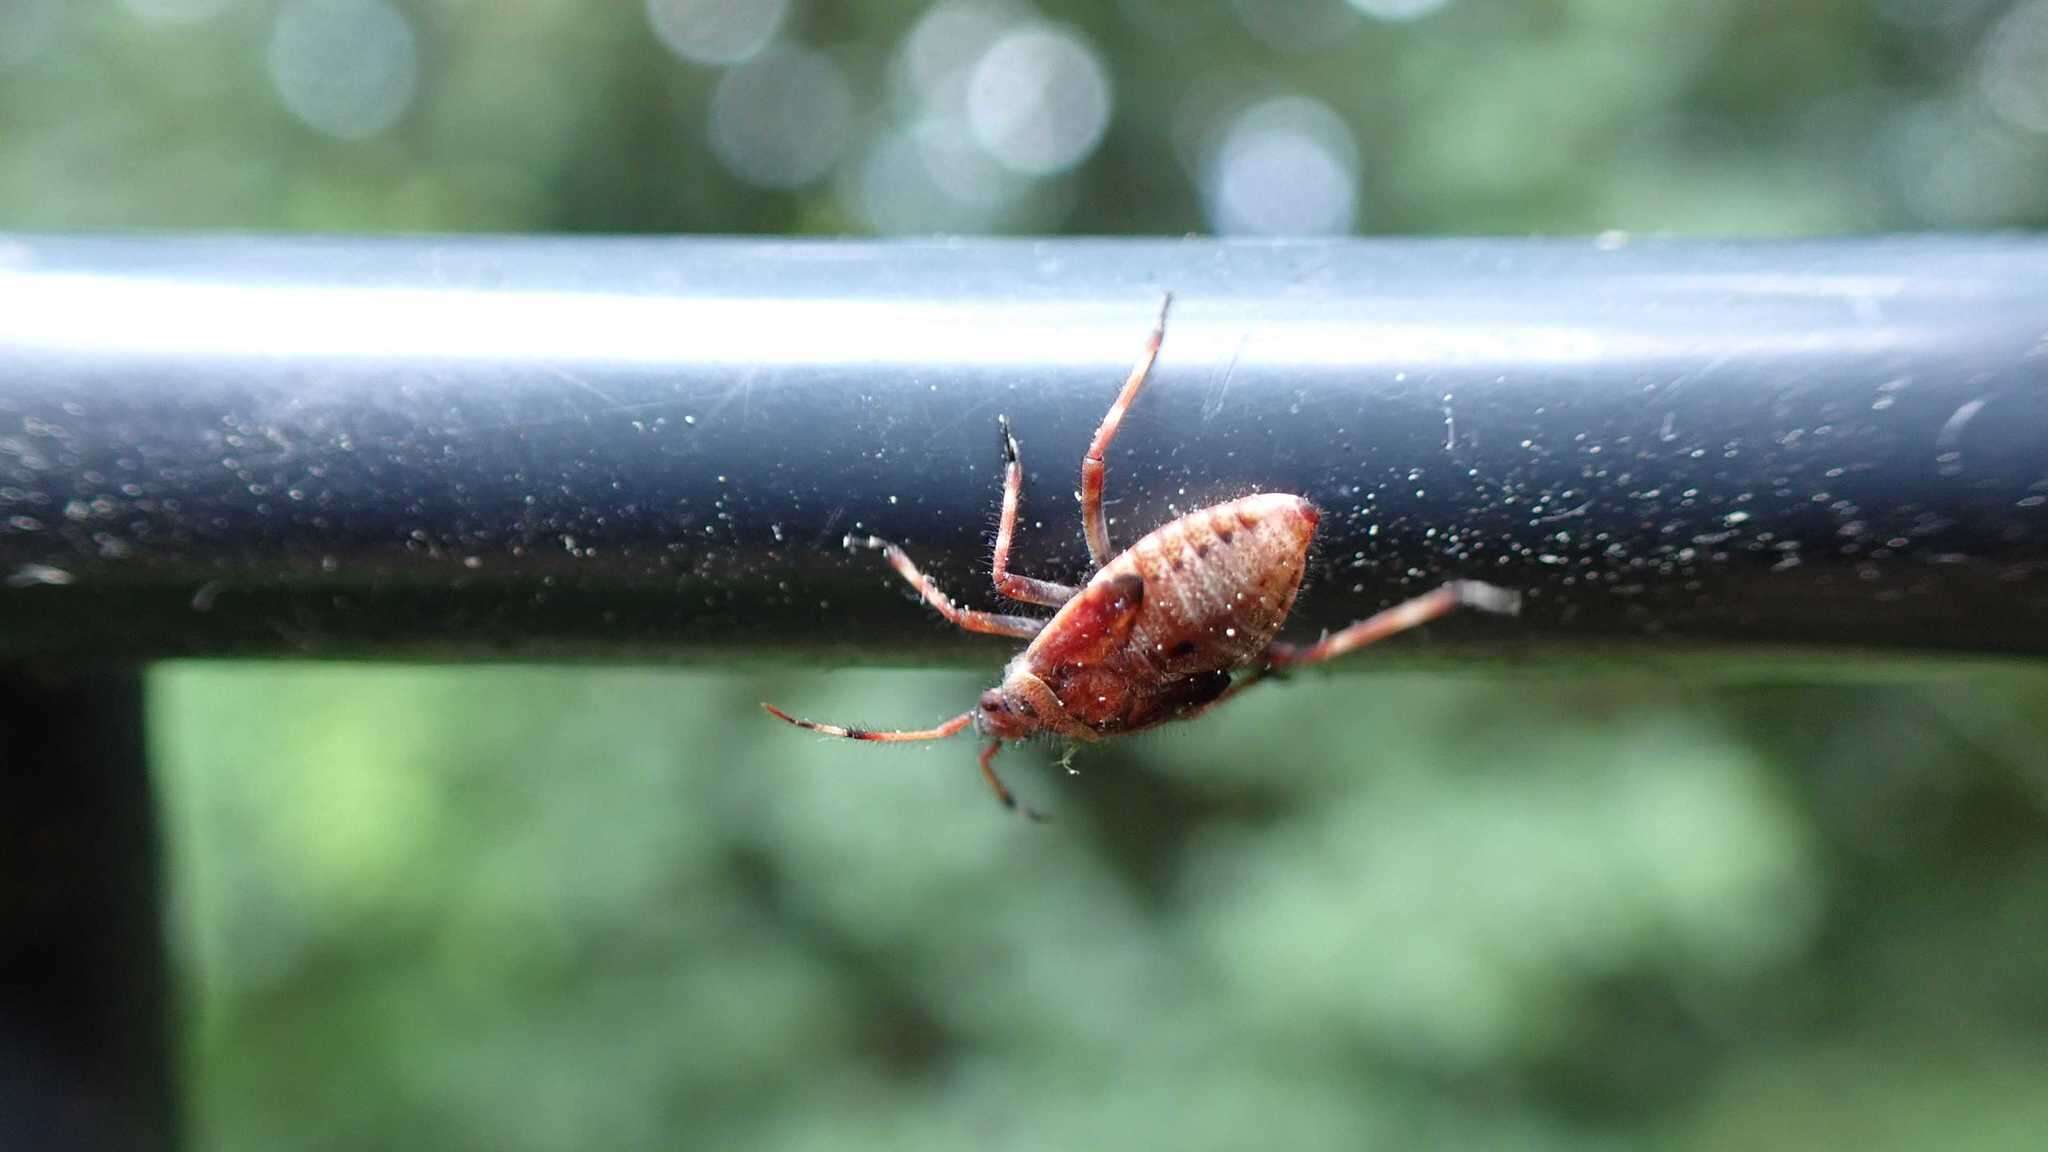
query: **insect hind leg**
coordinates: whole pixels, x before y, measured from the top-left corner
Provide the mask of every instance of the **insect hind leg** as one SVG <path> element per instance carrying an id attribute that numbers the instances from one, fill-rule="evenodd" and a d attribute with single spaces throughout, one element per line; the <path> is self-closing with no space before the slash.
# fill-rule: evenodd
<path id="1" fill-rule="evenodd" d="M 1435 620 L 1462 606 L 1510 616 L 1519 613 L 1520 594 L 1478 581 L 1452 581 L 1435 590 L 1403 602 L 1327 636 L 1315 644 L 1303 647 L 1277 642 L 1268 648 L 1265 660 L 1266 670 L 1277 672 L 1332 660 L 1388 637 Z"/>
<path id="2" fill-rule="evenodd" d="M 1477 581 L 1455 581 L 1354 624 L 1306 648 L 1278 641 L 1268 646 L 1262 664 L 1234 680 L 1221 694 L 1184 714 L 1181 719 L 1193 719 L 1214 710 L 1259 683 L 1287 678 L 1291 670 L 1334 659 L 1384 638 L 1428 622 L 1462 606 L 1511 616 L 1519 613 L 1521 594 Z"/>

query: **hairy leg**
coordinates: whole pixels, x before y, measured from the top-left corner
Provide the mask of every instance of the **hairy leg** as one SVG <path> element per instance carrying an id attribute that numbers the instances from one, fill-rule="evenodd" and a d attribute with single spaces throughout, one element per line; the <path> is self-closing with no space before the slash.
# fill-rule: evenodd
<path id="1" fill-rule="evenodd" d="M 1157 321 L 1140 358 L 1097 430 L 1082 463 L 1080 500 L 1083 512 L 1084 530 L 1092 559 L 1098 568 L 1108 563 L 1112 556 L 1102 504 L 1106 468 L 1105 455 L 1120 426 L 1122 419 L 1144 384 L 1161 346 L 1172 296 L 1169 292 L 1162 301 Z"/>
<path id="2" fill-rule="evenodd" d="M 993 558 L 992 577 L 998 593 L 1013 600 L 1050 607 L 1058 607 L 1073 597 L 1078 590 L 1074 587 L 1014 574 L 1009 571 L 1009 557 L 1020 507 L 1023 476 L 1017 442 L 1011 434 L 1006 417 L 998 416 L 1006 465 L 1001 517 Z"/>
<path id="3" fill-rule="evenodd" d="M 1511 616 L 1519 611 L 1520 594 L 1476 581 L 1455 581 L 1371 616 L 1305 647 L 1277 641 L 1268 647 L 1262 665 L 1236 680 L 1221 696 L 1182 717 L 1189 720 L 1218 707 L 1254 685 L 1278 673 L 1331 660 L 1388 637 L 1432 621 L 1462 606 Z"/>
<path id="4" fill-rule="evenodd" d="M 1266 668 L 1284 670 L 1333 660 L 1377 641 L 1437 619 L 1462 606 L 1511 616 L 1519 611 L 1519 594 L 1476 581 L 1455 581 L 1362 620 L 1305 647 L 1277 642 L 1266 651 Z"/>
<path id="5" fill-rule="evenodd" d="M 994 613 L 960 608 L 927 577 L 923 574 L 899 547 L 873 536 L 858 537 L 848 536 L 847 544 L 882 551 L 899 575 L 917 589 L 921 596 L 949 622 L 967 631 L 1025 639 L 1034 638 L 1047 622 L 1043 619 Z"/>

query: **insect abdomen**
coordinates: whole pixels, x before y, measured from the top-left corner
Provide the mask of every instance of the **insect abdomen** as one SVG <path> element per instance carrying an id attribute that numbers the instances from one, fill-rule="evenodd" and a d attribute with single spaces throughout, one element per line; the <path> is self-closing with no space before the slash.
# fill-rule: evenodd
<path id="1" fill-rule="evenodd" d="M 1305 499 L 1287 494 L 1260 494 L 1194 511 L 1155 530 L 1106 567 L 1099 578 L 1134 573 L 1145 582 L 1144 603 L 1132 630 L 1130 649 L 1166 675 L 1177 676 L 1237 667 L 1259 656 L 1284 624 L 1302 580 L 1308 548 L 1319 519 L 1319 511 Z"/>

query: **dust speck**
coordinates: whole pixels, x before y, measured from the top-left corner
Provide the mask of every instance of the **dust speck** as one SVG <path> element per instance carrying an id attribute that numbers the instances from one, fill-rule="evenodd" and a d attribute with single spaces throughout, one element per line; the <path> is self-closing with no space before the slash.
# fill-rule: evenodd
<path id="1" fill-rule="evenodd" d="M 74 583 L 74 575 L 66 570 L 39 563 L 30 563 L 19 566 L 7 579 L 8 586 L 18 588 L 46 585 L 62 586 Z"/>

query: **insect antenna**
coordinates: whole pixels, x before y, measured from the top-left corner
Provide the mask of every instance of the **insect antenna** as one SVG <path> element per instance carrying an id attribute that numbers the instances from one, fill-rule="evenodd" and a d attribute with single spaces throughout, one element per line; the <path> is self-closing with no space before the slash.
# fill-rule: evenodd
<path id="1" fill-rule="evenodd" d="M 918 730 L 879 731 L 824 724 L 794 717 L 763 701 L 762 706 L 769 714 L 794 726 L 832 736 L 872 742 L 911 742 L 943 739 L 961 732 L 972 723 L 975 712 L 969 711 L 928 729 Z M 1027 806 L 1020 805 L 994 770 L 992 762 L 1002 745 L 1001 740 L 991 740 L 979 756 L 979 767 L 984 779 L 1004 807 L 1020 812 L 1035 822 L 1045 822 L 1046 816 Z"/>
<path id="2" fill-rule="evenodd" d="M 875 742 L 905 742 L 938 740 L 952 736 L 964 730 L 972 723 L 975 713 L 971 710 L 932 728 L 919 730 L 880 731 L 826 724 L 797 718 L 764 701 L 762 706 L 769 714 L 794 726 L 836 737 Z"/>

